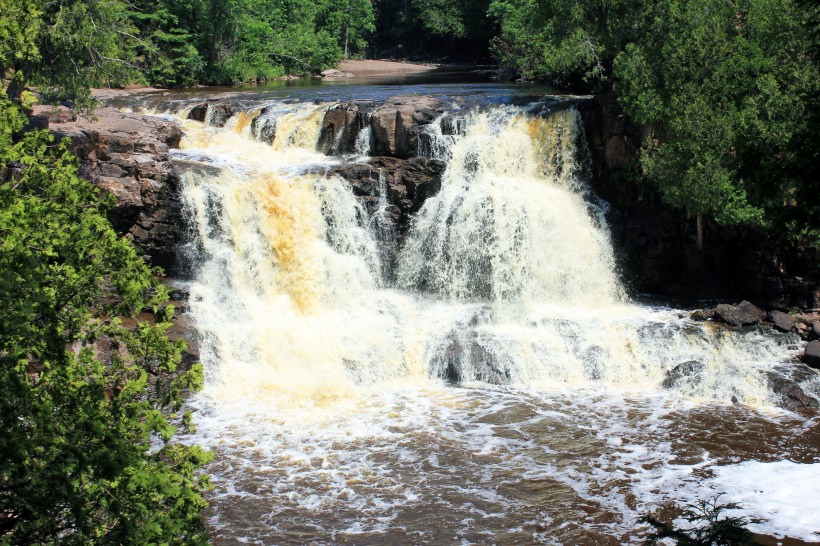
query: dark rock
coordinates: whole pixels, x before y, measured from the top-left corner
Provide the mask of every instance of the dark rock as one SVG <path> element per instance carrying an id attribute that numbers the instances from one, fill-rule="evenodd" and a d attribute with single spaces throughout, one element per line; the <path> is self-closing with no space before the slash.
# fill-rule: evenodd
<path id="1" fill-rule="evenodd" d="M 188 115 L 188 119 L 204 123 L 207 117 L 208 103 L 204 102 L 193 106 Z"/>
<path id="2" fill-rule="evenodd" d="M 715 311 L 712 309 L 704 309 L 700 310 L 693 311 L 690 315 L 690 319 L 696 321 L 703 321 L 712 320 L 715 315 Z"/>
<path id="3" fill-rule="evenodd" d="M 698 384 L 701 380 L 700 375 L 705 368 L 705 364 L 698 361 L 688 361 L 677 365 L 672 369 L 666 373 L 666 377 L 662 383 L 662 387 L 666 389 L 676 388 L 685 384 L 694 385 Z"/>
<path id="4" fill-rule="evenodd" d="M 227 121 L 235 114 L 235 110 L 230 104 L 224 103 L 218 103 L 211 101 L 207 101 L 196 105 L 191 109 L 188 115 L 188 119 L 197 121 L 207 123 L 211 126 L 218 127 L 223 127 Z"/>
<path id="5" fill-rule="evenodd" d="M 804 363 L 813 368 L 820 369 L 820 340 L 815 340 L 807 343 L 804 353 L 801 358 Z"/>
<path id="6" fill-rule="evenodd" d="M 795 325 L 795 319 L 787 313 L 777 310 L 773 310 L 769 312 L 769 318 L 776 328 L 784 332 L 790 332 Z"/>
<path id="7" fill-rule="evenodd" d="M 758 324 L 766 318 L 766 313 L 762 310 L 749 302 L 744 300 L 736 306 L 727 304 L 721 304 L 716 307 L 715 313 L 718 318 L 728 324 L 736 326 L 740 326 Z"/>
<path id="8" fill-rule="evenodd" d="M 271 145 L 274 140 L 276 129 L 276 120 L 275 119 L 268 118 L 267 113 L 270 109 L 270 107 L 266 107 L 261 110 L 259 115 L 254 118 L 251 123 L 251 133 L 260 141 Z"/>
<path id="9" fill-rule="evenodd" d="M 326 172 L 329 176 L 336 175 L 342 177 L 350 183 L 356 196 L 375 198 L 379 197 L 382 176 L 386 186 L 388 203 L 397 207 L 400 213 L 399 224 L 403 226 L 409 224 L 410 216 L 421 208 L 426 200 L 438 193 L 441 187 L 441 178 L 446 167 L 443 162 L 424 158 L 413 158 L 405 160 L 387 157 L 375 157 L 369 159 L 368 163 L 345 163 L 335 166 Z"/>
<path id="10" fill-rule="evenodd" d="M 509 374 L 504 370 L 499 369 L 498 363 L 494 355 L 481 344 L 475 331 L 470 331 L 465 334 L 460 335 L 454 332 L 451 336 L 449 344 L 446 349 L 442 368 L 443 378 L 450 382 L 457 383 L 474 380 L 492 384 L 505 384 L 510 382 Z"/>
<path id="11" fill-rule="evenodd" d="M 820 339 L 820 322 L 814 322 L 811 326 L 811 330 L 809 334 L 810 338 L 813 339 Z"/>
<path id="12" fill-rule="evenodd" d="M 768 388 L 778 398 L 777 405 L 791 411 L 795 411 L 804 408 L 816 408 L 820 406 L 817 399 L 807 394 L 793 377 L 787 377 L 783 374 L 778 372 L 769 372 L 767 375 Z"/>
<path id="13" fill-rule="evenodd" d="M 318 149 L 327 155 L 348 154 L 356 151 L 356 143 L 361 131 L 369 125 L 372 112 L 375 105 L 369 101 L 356 101 L 339 104 L 329 108 L 324 117 L 318 145 Z"/>

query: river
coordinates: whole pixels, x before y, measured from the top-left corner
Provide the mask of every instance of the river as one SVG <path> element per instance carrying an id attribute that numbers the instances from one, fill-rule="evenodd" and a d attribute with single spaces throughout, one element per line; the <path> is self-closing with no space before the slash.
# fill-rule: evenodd
<path id="1" fill-rule="evenodd" d="M 538 86 L 453 81 L 396 82 L 348 81 L 342 84 L 219 90 L 236 111 L 222 128 L 185 118 L 207 91 L 149 96 L 127 106 L 176 119 L 186 134 L 174 160 L 185 166 L 182 191 L 189 228 L 190 306 L 199 334 L 207 387 L 188 402 L 198 431 L 188 440 L 213 450 L 210 523 L 215 544 L 639 544 L 650 531 L 640 518 L 649 512 L 675 519 L 684 505 L 723 494 L 719 500 L 743 505 L 732 513 L 766 520 L 750 527 L 770 544 L 820 541 L 820 418 L 779 409 L 767 379 L 797 355 L 799 339 L 760 328 L 735 329 L 691 321 L 685 311 L 631 301 L 620 282 L 604 216 L 608 205 L 590 193 L 582 124 L 571 100 Z M 332 168 L 368 160 L 374 136 L 364 123 L 352 151 L 325 156 L 317 148 L 325 112 L 342 100 L 383 101 L 394 95 L 433 95 L 447 111 L 427 126 L 418 154 L 445 165 L 439 191 L 428 198 L 399 235 L 384 176 L 368 201 Z M 820 393 L 816 377 L 801 385 L 807 392 Z"/>

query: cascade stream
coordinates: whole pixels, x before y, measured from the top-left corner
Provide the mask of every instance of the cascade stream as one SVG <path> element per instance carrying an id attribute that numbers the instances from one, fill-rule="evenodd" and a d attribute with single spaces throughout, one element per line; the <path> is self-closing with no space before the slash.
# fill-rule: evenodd
<path id="1" fill-rule="evenodd" d="M 504 104 L 455 109 L 425 127 L 418 155 L 445 164 L 440 186 L 403 228 L 395 223 L 384 173 L 369 203 L 333 167 L 368 160 L 373 136 L 369 127 L 357 134 L 353 154 L 325 155 L 316 149 L 329 103 L 270 101 L 243 109 L 221 126 L 189 120 L 185 108 L 172 112 L 186 133 L 174 159 L 185 166 L 182 195 L 189 227 L 190 309 L 199 333 L 207 388 L 190 401 L 198 429 L 194 440 L 214 451 L 211 523 L 217 544 L 618 544 L 638 542 L 649 530 L 638 521 L 643 514 L 723 492 L 751 515 L 767 519 L 755 531 L 807 541 L 820 540 L 818 520 L 788 511 L 777 476 L 790 475 L 795 487 L 820 483 L 817 422 L 777 408 L 769 376 L 796 354 L 798 339 L 753 328 L 734 329 L 690 321 L 682 311 L 630 302 L 619 279 L 604 217 L 607 205 L 590 193 L 583 131 L 578 112 L 569 106 L 550 110 Z M 820 393 L 817 381 L 803 384 L 805 392 Z"/>

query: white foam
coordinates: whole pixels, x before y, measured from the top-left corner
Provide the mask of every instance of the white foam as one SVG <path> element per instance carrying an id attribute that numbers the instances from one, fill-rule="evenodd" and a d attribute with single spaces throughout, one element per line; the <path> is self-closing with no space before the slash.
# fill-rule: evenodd
<path id="1" fill-rule="evenodd" d="M 713 467 L 714 476 L 708 483 L 710 489 L 726 494 L 719 499 L 721 503 L 732 502 L 742 506 L 742 510 L 726 512 L 726 515 L 741 515 L 767 520 L 763 523 L 750 526 L 753 531 L 778 537 L 790 537 L 809 542 L 820 542 L 820 453 L 817 464 L 802 464 L 784 460 L 771 462 L 747 461 L 731 465 Z"/>

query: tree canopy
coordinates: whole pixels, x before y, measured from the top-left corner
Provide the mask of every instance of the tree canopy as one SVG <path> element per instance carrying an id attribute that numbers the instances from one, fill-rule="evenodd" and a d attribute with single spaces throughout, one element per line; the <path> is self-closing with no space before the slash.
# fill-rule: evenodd
<path id="1" fill-rule="evenodd" d="M 729 2 L 666 0 L 617 0 L 566 2 L 558 0 L 493 0 L 490 11 L 501 19 L 501 32 L 492 45 L 502 62 L 527 77 L 547 80 L 588 91 L 612 89 L 629 118 L 648 129 L 641 161 L 643 173 L 666 202 L 695 214 L 708 215 L 723 225 L 747 224 L 788 233 L 820 245 L 820 203 L 815 194 L 816 146 L 807 145 L 812 126 L 816 127 L 816 103 L 820 78 L 815 51 L 817 13 L 790 0 L 748 0 Z"/>
<path id="2" fill-rule="evenodd" d="M 197 471 L 211 456 L 201 449 L 168 442 L 178 427 L 187 427 L 188 415 L 178 415 L 183 390 L 197 388 L 203 379 L 199 364 L 185 372 L 180 366 L 183 342 L 171 342 L 166 335 L 173 308 L 163 307 L 168 295 L 130 243 L 116 234 L 104 214 L 109 203 L 92 183 L 77 177 L 77 158 L 47 132 L 29 132 L 16 142 L 14 136 L 25 120 L 17 108 L 0 95 L 0 305 L 4 311 L 0 316 L 0 544 L 64 543 L 89 544 L 206 543 L 206 529 L 201 513 L 209 480 Z M 129 329 L 122 326 L 120 317 L 132 317 L 144 309 L 157 313 L 156 325 L 144 321 Z"/>

